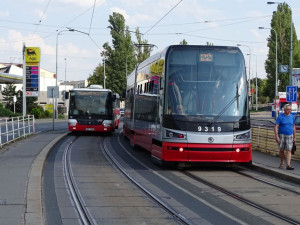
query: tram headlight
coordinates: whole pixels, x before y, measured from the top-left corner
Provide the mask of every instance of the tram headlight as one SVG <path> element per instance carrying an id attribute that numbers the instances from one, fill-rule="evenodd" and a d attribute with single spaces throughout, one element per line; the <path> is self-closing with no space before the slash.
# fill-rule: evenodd
<path id="1" fill-rule="evenodd" d="M 234 136 L 234 139 L 237 140 L 244 140 L 252 138 L 251 137 L 251 133 L 252 132 L 248 131 L 247 132 L 240 134 Z"/>
<path id="2" fill-rule="evenodd" d="M 186 135 L 179 133 L 169 130 L 166 130 L 166 138 L 173 138 L 186 139 Z"/>

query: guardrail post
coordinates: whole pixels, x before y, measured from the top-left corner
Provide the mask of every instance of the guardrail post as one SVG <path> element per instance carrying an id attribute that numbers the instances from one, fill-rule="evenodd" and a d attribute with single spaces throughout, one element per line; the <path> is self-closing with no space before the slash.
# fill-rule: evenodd
<path id="1" fill-rule="evenodd" d="M 31 133 L 30 128 L 30 116 L 29 114 L 27 119 L 28 121 L 28 134 L 30 134 Z"/>
<path id="2" fill-rule="evenodd" d="M 17 117 L 17 121 L 18 133 L 18 137 L 20 137 L 20 122 L 19 118 L 21 117 Z"/>
<path id="3" fill-rule="evenodd" d="M 5 121 L 6 125 L 5 123 L 6 126 L 6 142 L 8 142 L 8 122 L 6 118 Z"/>
<path id="4" fill-rule="evenodd" d="M 11 120 L 12 128 L 13 137 L 13 141 L 15 139 L 15 135 L 14 124 L 14 120 L 12 116 Z"/>
<path id="5" fill-rule="evenodd" d="M 25 118 L 26 117 L 22 116 L 23 122 L 23 136 L 25 137 L 26 136 L 25 123 Z"/>
<path id="6" fill-rule="evenodd" d="M 33 127 L 33 133 L 37 132 L 36 131 L 35 124 L 35 119 L 34 115 L 32 115 Z"/>

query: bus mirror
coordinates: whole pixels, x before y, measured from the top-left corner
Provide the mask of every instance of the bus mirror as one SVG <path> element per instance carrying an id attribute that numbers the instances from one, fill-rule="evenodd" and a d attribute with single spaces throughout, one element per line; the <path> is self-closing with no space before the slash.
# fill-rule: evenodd
<path id="1" fill-rule="evenodd" d="M 64 95 L 65 93 L 65 99 L 69 99 L 69 92 L 65 92 Z"/>
<path id="2" fill-rule="evenodd" d="M 116 96 L 115 93 L 112 97 L 112 101 L 115 101 L 116 100 Z"/>

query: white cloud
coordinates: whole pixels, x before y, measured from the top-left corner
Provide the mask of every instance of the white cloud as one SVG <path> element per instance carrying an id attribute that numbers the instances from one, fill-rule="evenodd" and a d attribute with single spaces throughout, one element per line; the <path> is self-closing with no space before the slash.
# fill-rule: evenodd
<path id="1" fill-rule="evenodd" d="M 93 7 L 94 5 L 95 0 L 58 0 L 61 2 L 66 4 L 70 4 L 81 7 Z M 96 6 L 98 6 L 103 4 L 107 1 L 103 0 L 99 0 L 97 1 L 96 2 Z"/>
<path id="2" fill-rule="evenodd" d="M 111 8 L 110 9 L 111 13 L 116 12 L 122 14 L 126 21 L 128 21 L 130 17 L 126 12 L 125 10 L 118 7 L 113 7 Z"/>
<path id="3" fill-rule="evenodd" d="M 38 16 L 39 19 L 43 21 L 43 19 L 47 18 L 46 17 L 46 13 L 45 15 L 44 12 L 40 10 L 35 10 L 35 12 Z"/>
<path id="4" fill-rule="evenodd" d="M 10 16 L 10 15 L 9 11 L 5 10 L 7 11 L 0 11 L 0 18 L 5 18 Z"/>

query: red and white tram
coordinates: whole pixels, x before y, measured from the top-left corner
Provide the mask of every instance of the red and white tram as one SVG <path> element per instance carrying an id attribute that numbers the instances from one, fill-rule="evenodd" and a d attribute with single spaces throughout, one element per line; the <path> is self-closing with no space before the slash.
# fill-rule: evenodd
<path id="1" fill-rule="evenodd" d="M 244 58 L 239 48 L 235 47 L 215 46 L 202 46 L 174 45 L 168 47 L 139 64 L 135 70 L 128 76 L 127 83 L 123 133 L 130 141 L 132 146 L 138 145 L 150 151 L 153 160 L 160 163 L 178 163 L 182 165 L 197 162 L 244 163 L 252 163 L 250 118 Z"/>

